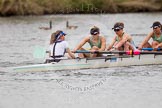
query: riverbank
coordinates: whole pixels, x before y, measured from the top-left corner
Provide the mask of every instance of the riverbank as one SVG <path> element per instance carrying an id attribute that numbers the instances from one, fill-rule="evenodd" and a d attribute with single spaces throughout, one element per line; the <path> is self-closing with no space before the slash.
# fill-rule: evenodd
<path id="1" fill-rule="evenodd" d="M 79 14 L 85 14 L 108 13 L 117 13 L 136 12 L 155 12 L 162 11 L 162 1 L 160 0 L 78 0 L 80 1 L 74 0 L 61 0 L 61 3 L 60 0 L 0 0 L 0 16 L 4 16 L 23 15 L 36 15 L 55 14 Z"/>

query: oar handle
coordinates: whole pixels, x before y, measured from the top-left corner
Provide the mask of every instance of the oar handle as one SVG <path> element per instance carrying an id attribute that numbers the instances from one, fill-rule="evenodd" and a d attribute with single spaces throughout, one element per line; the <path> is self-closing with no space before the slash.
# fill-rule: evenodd
<path id="1" fill-rule="evenodd" d="M 125 54 L 130 55 L 140 55 L 141 51 L 137 50 L 134 51 L 130 50 L 125 52 L 127 53 Z"/>
<path id="2" fill-rule="evenodd" d="M 131 51 L 126 51 L 126 54 L 129 55 L 134 55 L 147 54 L 158 54 L 162 55 L 162 52 L 160 51 L 141 51 L 137 50 L 133 51 L 129 50 Z"/>

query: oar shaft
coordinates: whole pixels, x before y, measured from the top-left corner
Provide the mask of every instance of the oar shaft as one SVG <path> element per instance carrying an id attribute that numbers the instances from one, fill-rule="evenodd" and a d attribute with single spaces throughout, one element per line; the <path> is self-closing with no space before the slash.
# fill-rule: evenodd
<path id="1" fill-rule="evenodd" d="M 93 51 L 80 50 L 78 50 L 74 53 L 93 53 L 106 54 L 121 54 L 134 55 L 147 54 L 162 54 L 162 52 L 160 51 L 141 51 L 137 50 L 135 51 L 129 50 L 131 51 L 97 51 L 91 52 Z"/>
<path id="2" fill-rule="evenodd" d="M 155 49 L 153 48 L 142 48 L 142 50 L 146 50 L 151 51 Z M 157 48 L 156 50 L 158 51 L 162 50 L 161 48 Z"/>
<path id="3" fill-rule="evenodd" d="M 154 51 L 152 50 L 161 51 L 162 49 L 162 48 L 156 48 L 158 49 L 152 48 L 142 48 L 141 50 Z M 135 48 L 138 49 L 138 47 Z"/>
<path id="4" fill-rule="evenodd" d="M 78 50 L 74 53 L 96 53 L 100 54 L 98 53 L 103 54 L 126 54 L 126 52 L 124 51 L 92 51 L 82 50 Z"/>

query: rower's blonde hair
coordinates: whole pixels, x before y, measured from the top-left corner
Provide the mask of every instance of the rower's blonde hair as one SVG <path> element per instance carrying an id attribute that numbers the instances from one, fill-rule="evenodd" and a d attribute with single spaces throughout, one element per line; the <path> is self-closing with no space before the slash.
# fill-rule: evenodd
<path id="1" fill-rule="evenodd" d="M 57 31 L 51 34 L 50 43 L 51 44 L 53 44 L 56 40 L 56 35 L 60 33 L 61 31 L 62 30 L 57 30 Z"/>
<path id="2" fill-rule="evenodd" d="M 123 22 L 119 22 L 122 27 L 124 28 L 124 23 Z"/>
<path id="3" fill-rule="evenodd" d="M 52 33 L 51 36 L 50 40 L 50 44 L 53 44 L 55 41 L 55 33 Z"/>
<path id="4" fill-rule="evenodd" d="M 92 26 L 94 27 L 91 27 L 91 29 L 98 29 L 100 28 L 96 26 Z"/>
<path id="5" fill-rule="evenodd" d="M 159 23 L 160 25 L 161 31 L 162 29 L 162 25 L 159 21 L 155 21 L 154 23 L 153 21 L 153 25 L 155 23 Z"/>

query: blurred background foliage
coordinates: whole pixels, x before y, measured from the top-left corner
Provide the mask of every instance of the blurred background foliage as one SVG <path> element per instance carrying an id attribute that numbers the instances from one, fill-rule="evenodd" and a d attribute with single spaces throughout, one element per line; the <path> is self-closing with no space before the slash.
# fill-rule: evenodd
<path id="1" fill-rule="evenodd" d="M 162 11 L 162 0 L 0 0 L 0 15 L 2 16 L 21 15 L 35 15 L 54 14 L 68 14 L 81 13 L 85 14 L 90 13 L 94 14 L 99 13 L 116 13 L 135 12 L 155 12 Z"/>

